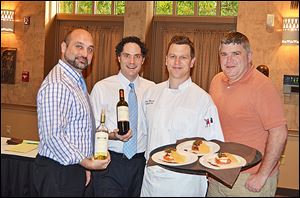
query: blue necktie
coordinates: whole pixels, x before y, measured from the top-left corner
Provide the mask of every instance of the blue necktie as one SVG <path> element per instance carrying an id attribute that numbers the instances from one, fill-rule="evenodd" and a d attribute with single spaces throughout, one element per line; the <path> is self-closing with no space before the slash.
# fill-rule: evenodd
<path id="1" fill-rule="evenodd" d="M 130 159 L 136 154 L 137 150 L 137 132 L 138 114 L 138 107 L 137 98 L 134 87 L 134 83 L 130 83 L 129 85 L 131 88 L 128 98 L 129 112 L 129 116 L 130 126 L 132 133 L 132 137 L 128 141 L 124 143 L 123 150 L 124 153 L 127 158 Z"/>
<path id="2" fill-rule="evenodd" d="M 87 93 L 87 89 L 85 81 L 82 75 L 80 78 L 80 85 L 84 92 L 85 93 Z"/>

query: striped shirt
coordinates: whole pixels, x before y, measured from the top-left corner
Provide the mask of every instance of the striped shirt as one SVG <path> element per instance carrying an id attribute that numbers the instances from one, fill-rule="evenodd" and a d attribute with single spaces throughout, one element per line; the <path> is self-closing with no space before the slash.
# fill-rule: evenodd
<path id="1" fill-rule="evenodd" d="M 93 153 L 93 137 L 95 129 L 92 123 L 94 122 L 89 102 L 89 96 L 85 94 L 80 85 L 80 78 L 83 76 L 59 59 L 59 63 L 52 69 L 43 82 L 38 92 L 37 99 L 38 126 L 40 142 L 39 147 L 39 154 L 52 159 L 63 165 L 77 164 L 85 158 L 90 157 Z"/>

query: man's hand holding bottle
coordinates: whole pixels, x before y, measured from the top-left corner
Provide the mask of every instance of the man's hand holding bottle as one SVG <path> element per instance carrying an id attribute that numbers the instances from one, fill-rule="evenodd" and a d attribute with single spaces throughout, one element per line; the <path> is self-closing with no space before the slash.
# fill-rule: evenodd
<path id="1" fill-rule="evenodd" d="M 119 140 L 125 142 L 129 140 L 132 137 L 132 133 L 130 128 L 127 133 L 123 135 L 119 135 L 119 129 L 114 129 L 113 132 L 109 133 L 109 139 L 114 140 Z"/>

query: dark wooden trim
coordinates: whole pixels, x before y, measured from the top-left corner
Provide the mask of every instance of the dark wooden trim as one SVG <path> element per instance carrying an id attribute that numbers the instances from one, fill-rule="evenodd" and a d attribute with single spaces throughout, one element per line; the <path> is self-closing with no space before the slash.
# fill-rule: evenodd
<path id="1" fill-rule="evenodd" d="M 184 33 L 186 32 L 205 31 L 232 31 L 236 30 L 236 25 L 237 17 L 221 17 L 193 16 L 154 16 L 153 19 L 152 46 L 150 49 L 150 61 L 151 69 L 147 75 L 152 80 L 157 83 L 164 81 L 167 77 L 167 74 L 163 71 L 165 71 L 165 64 L 162 44 L 163 40 L 162 34 L 167 30 Z"/>
<path id="2" fill-rule="evenodd" d="M 276 195 L 279 196 L 294 197 L 299 197 L 299 189 L 283 188 L 278 187 L 276 191 Z"/>
<path id="3" fill-rule="evenodd" d="M 36 107 L 37 109 L 36 105 L 25 105 L 15 104 L 1 103 L 1 110 L 6 109 L 13 110 L 28 111 L 32 112 L 36 112 L 37 111 Z"/>
<path id="4" fill-rule="evenodd" d="M 107 15 L 89 14 L 57 14 L 56 17 L 57 20 L 62 20 L 79 21 L 102 21 L 119 22 L 123 22 L 124 20 L 124 16 L 120 15 L 115 16 Z"/>
<path id="5" fill-rule="evenodd" d="M 207 23 L 212 24 L 210 23 L 226 24 L 230 23 L 235 24 L 237 23 L 237 17 L 235 16 L 214 16 L 216 17 L 208 16 L 167 16 L 154 16 L 153 19 L 154 22 L 175 22 L 194 23 Z"/>
<path id="6" fill-rule="evenodd" d="M 288 136 L 291 137 L 299 137 L 299 130 L 288 130 Z"/>

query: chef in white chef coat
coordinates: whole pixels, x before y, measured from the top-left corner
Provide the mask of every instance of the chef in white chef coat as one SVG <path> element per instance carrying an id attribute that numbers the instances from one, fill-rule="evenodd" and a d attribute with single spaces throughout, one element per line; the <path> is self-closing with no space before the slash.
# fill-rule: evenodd
<path id="1" fill-rule="evenodd" d="M 224 139 L 220 124 L 217 110 L 209 94 L 192 82 L 190 75 L 190 69 L 194 66 L 195 58 L 195 53 L 193 43 L 185 36 L 174 36 L 169 43 L 168 50 L 166 57 L 166 64 L 169 74 L 169 79 L 150 88 L 145 94 L 143 98 L 143 111 L 145 118 L 144 124 L 147 132 L 147 147 L 145 156 L 148 161 L 150 152 L 158 147 L 169 144 L 174 144 L 177 140 L 190 137 L 202 137 L 207 140 L 216 139 L 224 142 Z M 198 175 L 179 173 L 167 170 L 157 166 L 146 166 L 142 185 L 141 196 L 153 197 L 154 196 L 177 196 L 181 197 L 186 196 L 205 196 L 207 189 L 207 179 L 205 175 Z"/>

